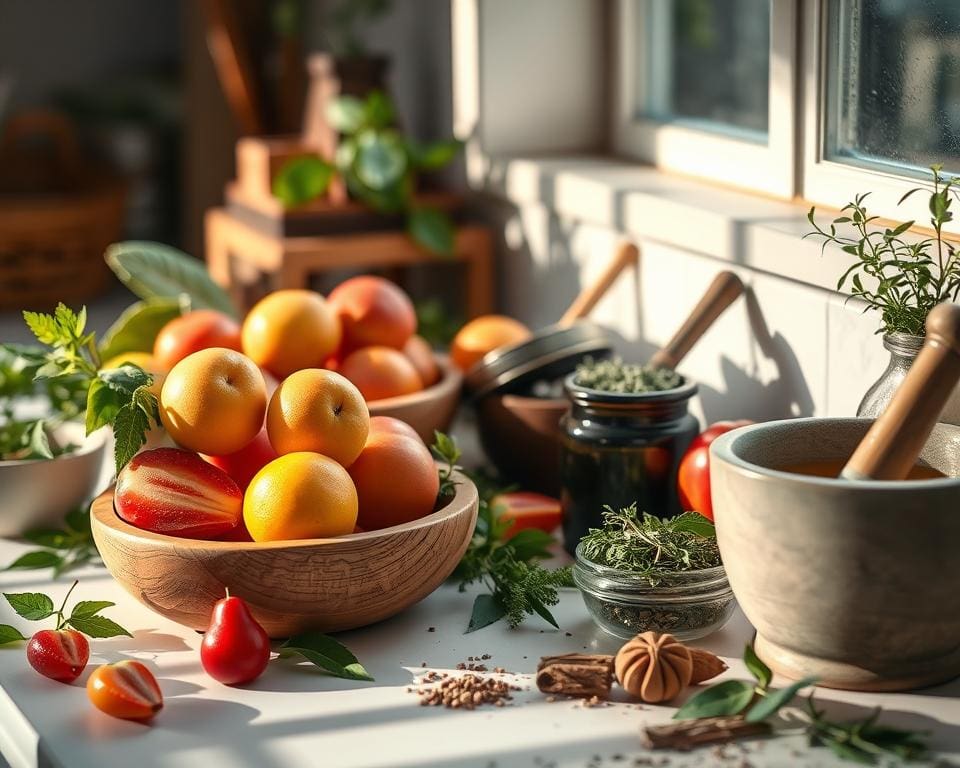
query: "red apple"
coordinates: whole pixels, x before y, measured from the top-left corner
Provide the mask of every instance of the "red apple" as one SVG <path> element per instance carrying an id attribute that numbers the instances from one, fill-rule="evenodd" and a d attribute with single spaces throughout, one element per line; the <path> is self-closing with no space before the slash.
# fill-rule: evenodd
<path id="1" fill-rule="evenodd" d="M 215 456 L 202 455 L 203 459 L 222 470 L 233 479 L 241 491 L 245 491 L 250 482 L 259 470 L 278 456 L 276 452 L 271 445 L 264 427 L 253 440 L 240 450 L 230 454 Z"/>
<path id="2" fill-rule="evenodd" d="M 208 348 L 219 347 L 241 351 L 241 328 L 235 320 L 220 312 L 208 309 L 192 311 L 170 321 L 161 329 L 154 342 L 153 357 L 159 367 L 167 371 L 171 370 L 176 363 L 193 353 Z"/>

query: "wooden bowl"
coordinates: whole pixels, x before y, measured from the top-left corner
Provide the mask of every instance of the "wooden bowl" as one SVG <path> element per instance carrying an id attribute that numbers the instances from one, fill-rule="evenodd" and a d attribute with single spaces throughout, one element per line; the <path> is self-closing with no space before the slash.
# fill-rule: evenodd
<path id="1" fill-rule="evenodd" d="M 111 575 L 143 604 L 175 622 L 202 631 L 207 629 L 213 604 L 223 597 L 226 589 L 245 600 L 258 621 L 272 638 L 283 638 L 307 629 L 334 632 L 365 626 L 395 615 L 433 592 L 454 570 L 472 537 L 478 509 L 478 492 L 470 480 L 457 472 L 455 495 L 439 510 L 416 521 L 385 529 L 335 538 L 263 543 L 205 541 L 173 537 L 141 530 L 121 520 L 114 511 L 112 489 L 95 499 L 91 511 L 93 535 L 103 560 Z"/>
<path id="2" fill-rule="evenodd" d="M 434 443 L 434 431 L 446 432 L 452 421 L 459 403 L 463 379 L 462 373 L 451 361 L 447 355 L 436 354 L 436 359 L 442 374 L 440 381 L 424 390 L 407 395 L 370 401 L 368 405 L 371 416 L 390 416 L 401 420 L 411 425 L 428 446 Z"/>

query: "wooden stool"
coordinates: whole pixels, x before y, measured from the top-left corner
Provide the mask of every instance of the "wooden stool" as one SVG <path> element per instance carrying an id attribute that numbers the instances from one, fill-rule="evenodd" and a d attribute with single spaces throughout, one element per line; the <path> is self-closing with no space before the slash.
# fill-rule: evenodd
<path id="1" fill-rule="evenodd" d="M 312 276 L 333 269 L 380 268 L 460 261 L 466 265 L 466 312 L 468 319 L 493 312 L 493 257 L 491 232 L 487 227 L 469 224 L 457 226 L 453 260 L 448 260 L 428 253 L 415 245 L 403 231 L 356 232 L 315 236 L 284 236 L 269 233 L 246 222 L 225 208 L 214 208 L 207 212 L 205 219 L 206 260 L 212 277 L 230 292 L 238 307 L 247 309 L 247 287 L 267 275 L 274 280 L 276 288 L 308 288 Z"/>

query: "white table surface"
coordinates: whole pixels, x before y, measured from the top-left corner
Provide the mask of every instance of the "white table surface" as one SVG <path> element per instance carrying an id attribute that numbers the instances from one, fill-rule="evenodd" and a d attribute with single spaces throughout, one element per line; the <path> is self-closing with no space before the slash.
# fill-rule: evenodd
<path id="1" fill-rule="evenodd" d="M 464 636 L 473 598 L 448 585 L 399 616 L 375 626 L 339 635 L 376 679 L 374 683 L 343 681 L 274 660 L 261 678 L 247 688 L 225 687 L 205 675 L 199 663 L 199 635 L 149 611 L 114 583 L 104 568 L 91 566 L 52 583 L 48 572 L 0 572 L 1 591 L 44 591 L 59 602 L 74 575 L 81 580 L 73 599 L 112 599 L 118 606 L 104 612 L 131 630 L 135 637 L 93 641 L 89 670 L 72 686 L 39 677 L 27 664 L 22 644 L 0 648 L 0 751 L 11 767 L 54 766 L 81 768 L 175 766 L 285 768 L 308 766 L 512 767 L 669 765 L 822 766 L 838 764 L 825 749 L 809 750 L 799 736 L 728 746 L 722 754 L 708 748 L 688 755 L 643 751 L 640 740 L 641 725 L 669 720 L 674 710 L 670 707 L 629 704 L 623 698 L 609 706 L 589 709 L 563 699 L 550 704 L 534 688 L 532 675 L 539 655 L 576 651 L 615 652 L 618 642 L 594 627 L 576 591 L 566 591 L 555 613 L 563 629 L 558 632 L 536 618 L 512 631 L 503 622 Z M 837 715 L 861 716 L 878 704 L 888 710 L 883 718 L 893 724 L 929 730 L 937 750 L 960 766 L 960 682 L 916 693 L 873 696 L 823 690 L 818 697 Z M 453 670 L 460 661 L 486 653 L 493 657 L 486 663 L 518 674 L 517 682 L 532 689 L 517 694 L 513 706 L 465 711 L 419 706 L 417 697 L 406 690 L 426 669 Z M 151 726 L 125 722 L 102 715 L 87 700 L 83 684 L 96 663 L 137 657 L 153 669 L 165 694 L 165 707 Z M 725 676 L 746 677 L 739 656 L 752 631 L 739 611 L 726 628 L 698 644 L 722 655 L 731 667 Z M 0 539 L 0 563 L 10 562 L 29 547 Z M 29 636 L 32 623 L 20 620 L 5 603 L 0 604 L 0 622 L 16 624 Z"/>

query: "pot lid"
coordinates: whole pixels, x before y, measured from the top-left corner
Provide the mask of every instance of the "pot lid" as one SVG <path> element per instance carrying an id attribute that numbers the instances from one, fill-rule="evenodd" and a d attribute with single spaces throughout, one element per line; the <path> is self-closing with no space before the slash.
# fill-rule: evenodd
<path id="1" fill-rule="evenodd" d="M 612 333 L 604 327 L 582 319 L 569 326 L 551 325 L 537 332 L 525 342 L 498 348 L 488 353 L 468 371 L 465 377 L 465 387 L 470 396 L 481 397 L 495 392 L 504 393 L 517 391 L 539 380 L 552 380 L 572 372 L 584 357 L 605 358 L 612 353 L 614 345 Z"/>

